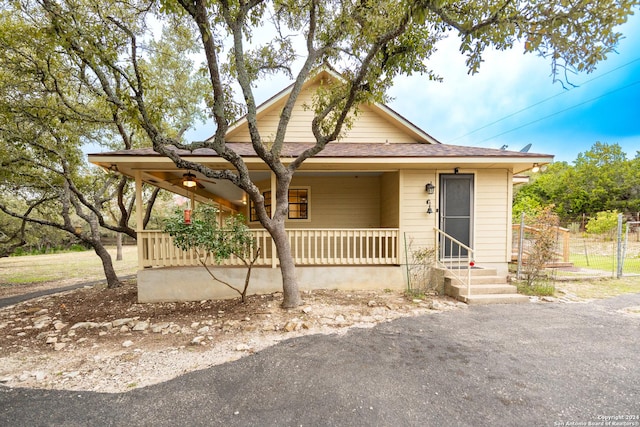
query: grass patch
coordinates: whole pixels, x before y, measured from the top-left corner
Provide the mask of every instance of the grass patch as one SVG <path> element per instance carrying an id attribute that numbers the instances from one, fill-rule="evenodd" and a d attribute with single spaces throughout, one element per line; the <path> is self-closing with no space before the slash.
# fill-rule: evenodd
<path id="1" fill-rule="evenodd" d="M 16 286 L 74 279 L 80 279 L 84 281 L 104 280 L 104 273 L 101 261 L 94 251 L 84 251 L 82 252 L 72 252 L 53 254 L 0 258 L 0 286 L 4 287 L 11 286 Z M 134 274 L 137 270 L 137 250 L 135 246 L 125 246 L 123 250 L 123 261 L 115 261 L 116 252 L 115 248 L 109 248 L 115 270 L 120 275 Z"/>
<path id="2" fill-rule="evenodd" d="M 542 280 L 535 282 L 530 286 L 525 281 L 514 283 L 516 284 L 518 293 L 525 295 L 532 296 L 553 296 L 556 291 L 554 283 L 547 280 Z"/>
<path id="3" fill-rule="evenodd" d="M 564 282 L 559 286 L 565 291 L 574 294 L 580 298 L 591 299 L 598 299 L 607 298 L 630 293 L 640 293 L 640 277 L 636 276 L 634 277 L 623 277 L 619 279 L 612 279 L 608 278 L 570 282 Z"/>
<path id="4" fill-rule="evenodd" d="M 418 290 L 407 290 L 403 293 L 407 299 L 420 299 L 422 300 L 427 299 L 427 295 L 422 291 Z"/>
<path id="5" fill-rule="evenodd" d="M 583 254 L 574 254 L 576 253 L 570 255 L 570 261 L 576 267 L 599 270 L 610 272 L 616 271 L 615 259 L 613 255 L 600 256 L 594 255 L 587 256 Z M 640 274 L 640 257 L 633 257 L 627 256 L 624 261 L 623 268 L 624 273 L 633 274 Z"/>

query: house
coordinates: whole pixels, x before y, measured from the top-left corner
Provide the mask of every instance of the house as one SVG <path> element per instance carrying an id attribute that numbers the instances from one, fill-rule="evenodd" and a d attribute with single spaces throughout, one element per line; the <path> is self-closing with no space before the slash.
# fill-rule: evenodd
<path id="1" fill-rule="evenodd" d="M 352 124 L 339 141 L 328 144 L 325 150 L 305 162 L 293 178 L 289 193 L 289 219 L 286 225 L 297 267 L 300 289 L 405 289 L 409 279 L 407 265 L 414 250 L 431 247 L 437 254 L 440 266 L 455 274 L 447 282 L 447 293 L 469 302 L 471 294 L 486 292 L 514 292 L 505 288 L 512 243 L 511 201 L 514 175 L 552 161 L 549 155 L 443 144 L 385 105 L 362 105 Z M 252 274 L 250 292 L 259 293 L 282 290 L 275 248 L 269 234 L 261 227 L 243 191 L 224 180 L 206 180 L 191 171 L 177 169 L 172 161 L 149 148 L 89 155 L 92 163 L 136 179 L 138 224 L 142 224 L 141 187 L 143 182 L 219 207 L 223 215 L 240 212 L 245 215 L 261 254 Z M 138 230 L 139 271 L 138 276 L 139 300 L 143 302 L 199 300 L 235 296 L 233 292 L 213 282 L 191 253 L 179 252 L 161 230 Z M 283 157 L 294 156 L 316 142 L 309 126 L 314 113 L 304 106 L 311 104 L 312 93 L 323 80 L 338 77 L 325 70 L 308 81 L 296 105 L 286 136 Z M 241 119 L 229 129 L 226 138 L 227 144 L 246 159 L 253 180 L 263 192 L 267 206 L 275 204 L 275 178 L 251 147 L 246 120 Z M 264 140 L 275 133 L 281 109 L 290 92 L 289 87 L 261 105 L 257 115 L 259 128 Z M 183 156 L 214 168 L 230 168 L 229 164 L 210 149 L 198 149 Z M 246 269 L 236 260 L 230 260 L 216 269 L 217 274 L 233 283 L 242 283 Z M 194 177 L 198 186 L 185 187 L 182 182 L 188 179 L 193 185 Z M 489 275 L 489 279 L 471 279 L 474 274 Z M 480 283 L 487 282 L 502 282 L 495 288 Z"/>

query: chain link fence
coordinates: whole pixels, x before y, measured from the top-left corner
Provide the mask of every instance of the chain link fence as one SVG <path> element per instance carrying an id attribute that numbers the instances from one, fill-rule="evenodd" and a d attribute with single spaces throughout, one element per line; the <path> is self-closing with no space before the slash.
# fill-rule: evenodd
<path id="1" fill-rule="evenodd" d="M 640 276 L 640 221 L 632 221 L 624 222 L 624 217 L 620 213 L 617 226 L 598 234 L 589 233 L 557 227 L 556 244 L 554 258 L 549 260 L 546 268 L 557 277 L 600 277 L 619 278 L 625 276 Z M 521 270 L 521 266 L 527 262 L 528 251 L 532 246 L 536 236 L 536 229 L 526 225 L 526 219 L 523 215 L 520 225 L 514 225 L 513 238 L 513 260 L 518 266 L 518 275 Z"/>

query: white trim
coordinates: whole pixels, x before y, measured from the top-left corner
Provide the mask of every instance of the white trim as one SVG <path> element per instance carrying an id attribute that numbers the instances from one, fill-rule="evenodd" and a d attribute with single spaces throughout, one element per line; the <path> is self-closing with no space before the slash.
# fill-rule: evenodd
<path id="1" fill-rule="evenodd" d="M 370 165 L 382 167 L 388 170 L 393 165 L 406 166 L 437 165 L 442 168 L 452 168 L 456 165 L 472 167 L 486 166 L 491 167 L 514 167 L 516 174 L 529 169 L 533 163 L 544 164 L 551 163 L 549 157 L 531 157 L 527 158 L 515 157 L 396 157 L 368 157 L 364 158 L 346 157 L 313 157 L 306 160 L 300 170 L 305 170 L 304 165 Z M 158 156 L 100 156 L 94 157 L 90 154 L 89 161 L 94 164 L 121 164 L 122 169 L 154 169 L 151 164 L 174 165 L 169 158 Z M 209 165 L 216 164 L 231 168 L 229 163 L 219 157 L 201 156 L 188 156 L 188 160 Z M 243 157 L 244 162 L 248 165 L 265 165 L 264 161 L 258 157 Z M 128 167 L 128 164 L 143 164 L 148 166 L 136 166 Z M 282 159 L 285 166 L 290 163 Z"/>
<path id="2" fill-rule="evenodd" d="M 468 246 L 475 251 L 476 232 L 477 226 L 476 222 L 477 200 L 477 190 L 478 184 L 477 182 L 478 170 L 468 170 L 464 171 L 458 168 L 458 174 L 455 173 L 455 169 L 445 170 L 438 170 L 437 173 L 436 178 L 438 182 L 436 190 L 438 193 L 438 209 L 436 212 L 438 216 L 436 220 L 437 227 L 443 231 L 445 231 L 441 226 L 442 215 L 440 211 L 442 208 L 442 202 L 445 195 L 441 185 L 441 180 L 443 175 L 452 176 L 468 175 L 472 176 L 471 189 L 472 194 L 471 194 L 470 219 L 469 241 Z"/>

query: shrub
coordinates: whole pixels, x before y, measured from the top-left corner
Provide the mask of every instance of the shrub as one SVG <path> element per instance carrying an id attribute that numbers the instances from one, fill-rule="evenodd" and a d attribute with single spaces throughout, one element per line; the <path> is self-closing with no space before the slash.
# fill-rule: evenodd
<path id="1" fill-rule="evenodd" d="M 231 216 L 226 218 L 222 227 L 219 225 L 218 216 L 219 212 L 216 208 L 206 205 L 199 205 L 193 213 L 190 224 L 185 222 L 182 209 L 175 211 L 174 215 L 165 220 L 164 231 L 172 236 L 175 246 L 185 251 L 193 249 L 200 263 L 214 280 L 227 286 L 239 294 L 243 302 L 245 302 L 252 267 L 259 255 L 260 248 L 252 248 L 252 238 L 244 218 L 241 214 Z M 239 257 L 248 269 L 245 280 L 244 287 L 240 289 L 216 277 L 208 265 L 208 259 L 212 256 L 217 264 L 221 263 L 224 259 L 229 259 L 233 255 Z"/>
<path id="2" fill-rule="evenodd" d="M 548 264 L 554 261 L 559 221 L 558 216 L 552 210 L 554 206 L 549 206 L 542 209 L 532 220 L 530 224 L 535 231 L 531 236 L 531 244 L 526 261 L 523 265 L 523 270 L 526 286 L 533 288 L 536 283 L 543 279 L 544 275 L 544 270 Z"/>
<path id="3" fill-rule="evenodd" d="M 608 210 L 597 213 L 595 218 L 591 218 L 586 225 L 586 229 L 587 233 L 591 234 L 604 235 L 607 240 L 612 240 L 617 230 L 618 218 L 619 213 L 616 210 L 612 211 Z"/>
<path id="4" fill-rule="evenodd" d="M 411 257 L 408 268 L 408 291 L 414 295 L 424 295 L 435 292 L 440 293 L 438 289 L 438 284 L 434 274 L 434 267 L 436 263 L 436 256 L 435 249 L 429 247 L 417 249 L 413 249 L 413 241 L 409 246 L 409 253 Z"/>

